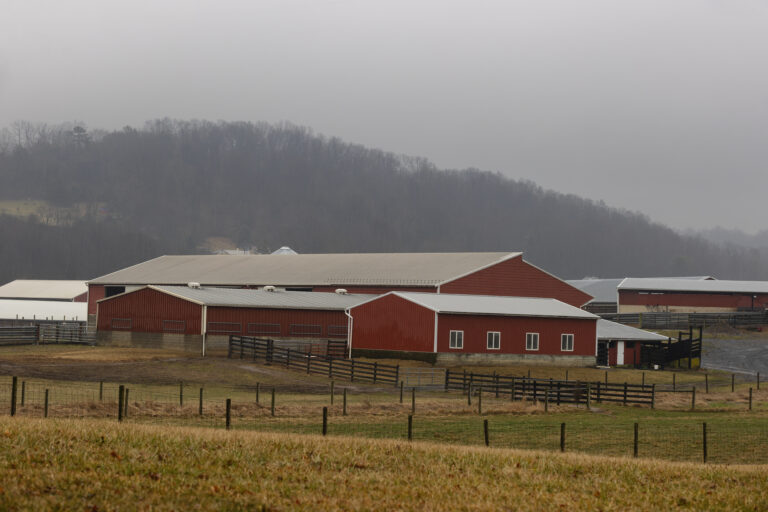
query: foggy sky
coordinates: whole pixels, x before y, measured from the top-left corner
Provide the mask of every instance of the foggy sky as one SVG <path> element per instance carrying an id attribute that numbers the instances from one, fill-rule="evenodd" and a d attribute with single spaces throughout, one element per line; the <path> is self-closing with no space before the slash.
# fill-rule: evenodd
<path id="1" fill-rule="evenodd" d="M 398 153 L 423 156 L 446 168 L 477 167 L 640 212 L 676 228 L 735 227 L 750 231 L 768 228 L 765 200 L 768 192 L 768 7 L 765 1 L 657 0 L 561 0 L 491 1 L 405 0 L 97 1 L 4 0 L 0 17 L 0 127 L 19 119 L 51 123 L 80 120 L 92 128 L 141 127 L 147 120 L 161 118 L 290 122 L 311 127 L 317 132 Z"/>

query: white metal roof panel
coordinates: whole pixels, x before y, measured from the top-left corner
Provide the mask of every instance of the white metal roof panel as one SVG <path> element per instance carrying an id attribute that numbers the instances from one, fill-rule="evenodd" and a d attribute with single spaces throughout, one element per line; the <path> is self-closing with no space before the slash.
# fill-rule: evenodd
<path id="1" fill-rule="evenodd" d="M 597 324 L 597 335 L 599 340 L 634 341 L 663 341 L 669 338 L 652 332 L 639 329 L 629 326 L 607 320 L 600 318 Z"/>
<path id="2" fill-rule="evenodd" d="M 593 279 L 569 280 L 565 281 L 570 285 L 594 297 L 591 303 L 617 303 L 617 286 L 623 281 L 623 277 L 616 279 Z"/>
<path id="3" fill-rule="evenodd" d="M 436 286 L 443 282 L 520 255 L 521 253 L 497 252 L 493 253 L 396 253 L 257 255 L 208 255 L 162 256 L 92 280 L 91 284 L 123 285 L 132 284 L 182 285 L 195 281 L 205 285 L 240 285 L 311 286 L 361 285 Z"/>
<path id="4" fill-rule="evenodd" d="M 85 281 L 77 280 L 15 280 L 0 287 L 0 298 L 20 299 L 61 300 L 71 300 L 78 296 L 87 292 L 87 286 Z"/>
<path id="5" fill-rule="evenodd" d="M 657 278 L 627 278 L 619 285 L 618 290 L 632 290 L 654 292 L 685 292 L 708 293 L 745 293 L 764 294 L 768 293 L 768 281 L 708 280 L 671 279 Z"/>
<path id="6" fill-rule="evenodd" d="M 595 319 L 597 316 L 583 310 L 554 299 L 544 298 L 513 297 L 455 294 L 442 294 L 402 292 L 390 292 L 439 313 L 470 314 L 512 316 L 550 317 Z"/>
<path id="7" fill-rule="evenodd" d="M 51 301 L 23 300 L 14 300 L 0 299 L 0 319 L 18 319 L 57 320 L 61 321 L 66 320 L 87 321 L 87 303 L 83 302 Z"/>
<path id="8" fill-rule="evenodd" d="M 262 290 L 232 289 L 210 287 L 192 288 L 184 286 L 149 286 L 151 288 L 207 306 L 283 309 L 344 310 L 374 297 L 374 295 L 356 294 L 345 294 L 276 290 L 271 292 Z"/>

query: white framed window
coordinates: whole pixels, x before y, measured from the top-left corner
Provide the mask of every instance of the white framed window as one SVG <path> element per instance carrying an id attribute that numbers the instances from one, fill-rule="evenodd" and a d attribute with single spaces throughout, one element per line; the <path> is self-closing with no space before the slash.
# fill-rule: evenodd
<path id="1" fill-rule="evenodd" d="M 489 331 L 487 334 L 487 350 L 500 350 L 500 332 L 496 332 Z"/>
<path id="2" fill-rule="evenodd" d="M 450 332 L 449 349 L 463 349 L 463 331 L 456 331 L 452 330 Z"/>
<path id="3" fill-rule="evenodd" d="M 561 334 L 561 351 L 574 351 L 574 334 Z"/>
<path id="4" fill-rule="evenodd" d="M 526 350 L 535 351 L 539 350 L 539 333 L 526 333 Z"/>

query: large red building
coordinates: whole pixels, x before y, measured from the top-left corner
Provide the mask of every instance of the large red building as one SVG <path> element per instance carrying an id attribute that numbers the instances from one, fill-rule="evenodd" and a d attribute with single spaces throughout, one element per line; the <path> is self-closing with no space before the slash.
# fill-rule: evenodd
<path id="1" fill-rule="evenodd" d="M 413 353 L 430 354 L 433 362 L 470 362 L 497 363 L 522 362 L 529 364 L 561 364 L 579 366 L 594 365 L 597 348 L 597 316 L 554 299 L 450 294 L 437 294 L 406 292 L 391 292 L 349 308 L 352 326 L 349 340 L 352 354 L 385 357 L 410 357 Z"/>
<path id="2" fill-rule="evenodd" d="M 657 278 L 626 278 L 618 285 L 618 313 L 668 312 L 685 313 L 707 313 L 761 310 L 768 308 L 768 282 L 764 281 L 700 280 Z"/>
<path id="3" fill-rule="evenodd" d="M 225 351 L 230 334 L 291 340 L 303 348 L 312 348 L 312 342 L 336 339 L 346 345 L 348 326 L 348 318 L 345 311 L 348 307 L 368 299 L 373 296 L 330 293 L 318 293 L 168 286 L 148 286 L 100 300 L 97 304 L 97 325 L 101 341 L 107 343 L 136 345 L 157 348 L 173 348 L 207 353 Z"/>
<path id="4" fill-rule="evenodd" d="M 493 252 L 489 253 L 420 253 L 257 255 L 162 256 L 89 281 L 89 321 L 94 322 L 98 300 L 149 285 L 169 285 L 184 286 L 191 282 L 213 287 L 256 288 L 271 285 L 291 291 L 331 292 L 338 288 L 345 288 L 351 293 L 381 294 L 396 290 L 401 291 L 472 294 L 555 298 L 563 302 L 579 307 L 593 298 L 558 278 L 525 261 L 519 252 Z"/>

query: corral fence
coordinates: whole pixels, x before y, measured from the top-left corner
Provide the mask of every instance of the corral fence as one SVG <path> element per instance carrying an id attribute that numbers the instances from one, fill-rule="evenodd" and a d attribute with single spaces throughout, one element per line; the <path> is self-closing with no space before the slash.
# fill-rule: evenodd
<path id="1" fill-rule="evenodd" d="M 645 329 L 687 329 L 691 327 L 709 327 L 726 325 L 733 327 L 756 327 L 768 325 L 768 312 L 764 311 L 757 312 L 709 313 L 677 313 L 651 312 L 624 314 L 613 313 L 600 315 L 602 318 L 627 325 L 635 325 Z"/>
<path id="2" fill-rule="evenodd" d="M 229 340 L 228 357 L 260 361 L 289 369 L 303 371 L 309 374 L 317 374 L 326 376 L 331 379 L 338 378 L 351 381 L 372 382 L 370 383 L 397 385 L 400 379 L 399 366 L 387 365 L 376 362 L 372 363 L 309 353 L 280 347 L 274 340 L 232 335 Z"/>
<path id="3" fill-rule="evenodd" d="M 403 386 L 407 388 L 413 388 L 421 390 L 437 390 L 444 389 L 445 383 L 445 377 L 448 370 L 440 368 L 401 367 L 400 370 L 400 379 Z"/>
<path id="4" fill-rule="evenodd" d="M 583 404 L 608 402 L 626 405 L 636 405 L 655 406 L 655 385 L 636 384 L 544 379 L 524 377 L 469 373 L 465 371 L 460 373 L 445 370 L 444 390 L 458 390 L 469 393 L 484 391 L 500 396 L 509 396 L 510 400 L 522 400 L 547 401 L 556 404 Z"/>
<path id="5" fill-rule="evenodd" d="M 18 327 L 0 327 L 0 345 L 23 345 L 46 344 L 87 344 L 91 345 L 95 344 L 95 334 L 87 332 L 86 324 L 78 322 L 76 323 L 54 323 L 40 324 L 32 326 Z"/>

